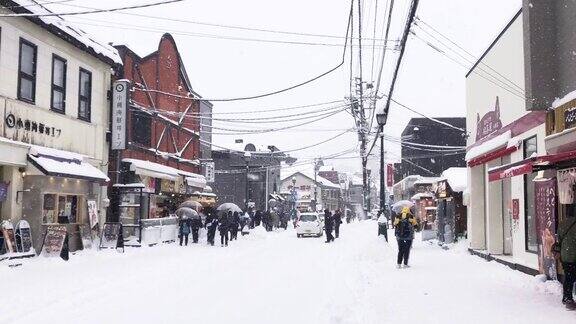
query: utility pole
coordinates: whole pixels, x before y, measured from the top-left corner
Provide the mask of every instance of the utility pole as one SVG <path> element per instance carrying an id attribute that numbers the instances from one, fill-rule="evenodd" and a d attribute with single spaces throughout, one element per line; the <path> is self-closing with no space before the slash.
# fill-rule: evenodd
<path id="1" fill-rule="evenodd" d="M 317 210 L 317 187 L 318 189 L 317 174 L 319 169 L 319 165 L 320 159 L 318 159 L 318 158 L 314 160 L 314 196 L 313 211 L 316 212 Z"/>

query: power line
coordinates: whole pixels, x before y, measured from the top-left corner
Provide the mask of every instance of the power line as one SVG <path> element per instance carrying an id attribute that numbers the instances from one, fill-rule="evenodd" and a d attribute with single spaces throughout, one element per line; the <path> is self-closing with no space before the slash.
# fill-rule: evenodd
<path id="1" fill-rule="evenodd" d="M 340 44 L 319 42 L 301 41 L 280 40 L 256 38 L 231 36 L 215 34 L 204 33 L 185 31 L 177 29 L 161 28 L 114 22 L 115 23 L 99 20 L 83 18 L 81 21 L 73 20 L 67 20 L 75 24 L 126 30 L 138 31 L 162 34 L 168 32 L 174 35 L 203 38 L 237 41 L 241 41 L 261 43 L 281 44 L 314 46 L 337 47 L 343 47 L 344 45 Z M 385 47 L 385 44 L 378 44 L 377 47 Z M 91 21 L 96 23 L 90 23 L 86 21 Z"/>
<path id="2" fill-rule="evenodd" d="M 270 96 L 286 92 L 305 85 L 310 83 L 323 77 L 335 71 L 341 67 L 344 63 L 345 55 L 346 51 L 346 47 L 348 43 L 348 34 L 351 26 L 351 22 L 352 10 L 350 10 L 348 22 L 346 32 L 346 38 L 343 51 L 341 60 L 336 66 L 329 70 L 313 78 L 308 80 L 286 88 L 279 90 L 258 95 L 242 97 L 234 98 L 217 99 L 196 98 L 190 97 L 186 97 L 170 93 L 157 90 L 149 89 L 144 90 L 142 89 L 135 88 L 135 90 L 152 92 L 159 93 L 175 97 L 194 100 L 204 101 L 219 102 L 226 102 L 257 99 Z"/>
<path id="3" fill-rule="evenodd" d="M 401 41 L 400 46 L 400 51 L 390 87 L 383 113 L 384 113 L 384 126 L 386 122 L 395 85 L 401 64 L 402 60 L 405 50 L 409 32 L 416 13 L 419 2 L 419 0 L 412 0 L 410 10 L 406 24 Z M 375 136 L 371 147 L 367 154 L 369 155 L 374 147 L 381 131 L 382 126 L 378 130 Z"/>
<path id="4" fill-rule="evenodd" d="M 467 133 L 466 129 L 460 128 L 443 121 L 428 116 L 409 107 L 404 104 L 403 104 L 392 98 L 391 101 L 400 106 L 410 111 L 430 120 L 456 130 L 458 130 Z"/>
<path id="5" fill-rule="evenodd" d="M 497 83 L 498 79 L 486 72 L 480 67 L 478 69 L 495 79 L 496 81 L 490 79 L 486 76 L 482 74 L 475 70 L 471 72 L 477 75 L 496 86 L 523 100 L 525 99 L 524 95 L 515 90 L 508 87 L 500 81 L 502 84 Z M 466 70 L 470 70 L 470 67 L 450 56 L 445 52 L 441 50 L 437 47 L 433 45 L 421 37 L 413 31 L 411 31 L 412 35 L 431 48 L 436 52 L 444 56 L 453 62 L 461 66 Z"/>
<path id="6" fill-rule="evenodd" d="M 89 14 L 102 13 L 106 12 L 107 13 L 125 10 L 137 9 L 162 5 L 185 1 L 183 0 L 164 0 L 156 2 L 145 4 L 129 6 L 121 7 L 106 9 L 94 9 L 76 12 L 72 12 L 54 13 L 43 7 L 41 7 L 47 11 L 46 13 L 26 13 L 4 14 L 0 14 L 0 17 L 35 17 L 72 16 Z"/>
<path id="7" fill-rule="evenodd" d="M 220 24 L 186 19 L 181 19 L 170 17 L 163 17 L 151 15 L 142 14 L 127 12 L 114 12 L 120 14 L 153 19 L 172 22 L 176 22 L 190 24 L 222 28 L 229 29 L 234 29 L 248 31 L 252 31 L 268 33 L 290 35 L 312 37 L 327 38 L 340 39 L 344 39 L 344 37 L 336 35 L 311 33 L 299 32 L 276 30 L 261 28 L 250 27 L 235 25 Z M 88 9 L 94 9 L 96 8 L 84 6 L 72 4 L 66 4 L 66 6 Z M 376 41 L 382 41 L 382 39 L 376 39 Z"/>
<path id="8" fill-rule="evenodd" d="M 420 18 L 416 17 L 417 22 L 420 22 L 440 36 L 447 40 L 459 49 L 470 56 L 474 61 L 478 61 L 478 58 L 463 47 L 441 32 Z M 520 91 L 524 92 L 524 89 L 516 83 L 486 63 L 480 60 L 480 64 L 488 68 L 513 85 Z M 416 24 L 421 30 L 423 30 L 420 25 Z"/>

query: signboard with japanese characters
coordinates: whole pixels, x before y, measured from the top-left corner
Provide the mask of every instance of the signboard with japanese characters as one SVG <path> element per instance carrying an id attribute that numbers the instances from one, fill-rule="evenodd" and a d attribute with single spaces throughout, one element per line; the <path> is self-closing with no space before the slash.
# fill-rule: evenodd
<path id="1" fill-rule="evenodd" d="M 496 131 L 502 128 L 502 123 L 500 118 L 500 114 L 499 99 L 497 96 L 496 99 L 494 110 L 487 112 L 481 119 L 479 114 L 477 114 L 477 125 L 476 142 Z"/>
<path id="2" fill-rule="evenodd" d="M 126 148 L 127 136 L 127 118 L 129 95 L 129 86 L 130 84 L 128 80 L 120 80 L 113 83 L 112 116 L 112 141 L 111 148 L 114 150 L 121 150 Z"/>
<path id="3" fill-rule="evenodd" d="M 555 241 L 556 217 L 556 195 L 557 187 L 555 178 L 535 182 L 535 204 L 536 224 L 538 248 L 538 252 L 539 268 L 540 272 L 552 279 L 556 279 L 557 272 L 556 267 L 556 260 L 552 252 L 552 246 Z"/>
<path id="4" fill-rule="evenodd" d="M 211 183 L 213 183 L 215 180 L 215 171 L 214 173 L 215 166 L 215 162 L 206 162 L 205 167 L 205 174 L 206 182 Z"/>

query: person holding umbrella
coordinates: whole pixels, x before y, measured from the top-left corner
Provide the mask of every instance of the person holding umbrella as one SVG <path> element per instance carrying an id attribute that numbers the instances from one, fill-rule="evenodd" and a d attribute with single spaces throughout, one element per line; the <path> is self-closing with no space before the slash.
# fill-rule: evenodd
<path id="1" fill-rule="evenodd" d="M 403 262 L 405 268 L 409 268 L 408 261 L 411 247 L 414 236 L 414 229 L 417 225 L 417 222 L 409 207 L 405 206 L 402 210 L 400 215 L 395 218 L 394 222 L 395 230 L 395 234 L 397 239 L 398 245 L 397 268 L 401 268 Z"/>
<path id="2" fill-rule="evenodd" d="M 240 226 L 240 219 L 239 214 L 237 211 L 233 211 L 231 219 L 229 219 L 230 240 L 237 240 L 237 236 Z"/>
<path id="3" fill-rule="evenodd" d="M 218 227 L 218 220 L 215 216 L 214 218 L 213 210 L 208 210 L 206 215 L 206 221 L 205 225 L 207 229 L 207 243 L 213 246 L 214 246 L 214 243 L 216 231 Z"/>

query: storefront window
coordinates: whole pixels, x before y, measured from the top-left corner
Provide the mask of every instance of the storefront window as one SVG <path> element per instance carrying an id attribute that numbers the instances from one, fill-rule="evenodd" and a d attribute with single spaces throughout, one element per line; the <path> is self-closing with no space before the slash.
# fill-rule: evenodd
<path id="1" fill-rule="evenodd" d="M 82 223 L 83 221 L 84 208 L 82 208 L 84 200 L 81 196 L 73 195 L 49 194 L 45 194 L 43 200 L 43 210 L 42 219 L 44 224 L 52 224 L 57 223 L 61 224 L 72 223 Z"/>
<path id="2" fill-rule="evenodd" d="M 535 187 L 534 180 L 537 174 L 535 172 L 530 174 L 524 175 L 524 188 L 525 234 L 525 247 L 527 251 L 533 252 L 537 252 L 538 245 L 537 242 L 535 206 Z M 537 153 L 537 137 L 534 136 L 523 141 L 524 158 L 528 158 Z"/>

